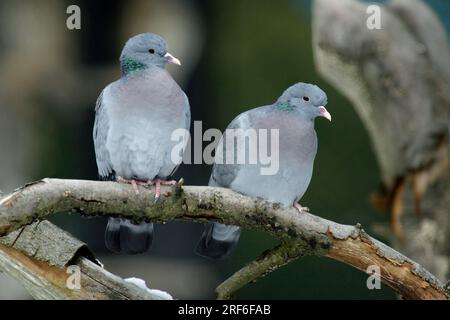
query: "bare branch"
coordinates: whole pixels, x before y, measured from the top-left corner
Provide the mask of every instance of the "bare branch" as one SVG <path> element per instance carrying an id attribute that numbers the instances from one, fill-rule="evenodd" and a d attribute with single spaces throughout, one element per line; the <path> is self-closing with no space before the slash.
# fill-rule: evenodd
<path id="1" fill-rule="evenodd" d="M 220 300 L 231 299 L 236 291 L 248 284 L 256 281 L 258 278 L 263 277 L 294 260 L 302 256 L 305 251 L 303 247 L 299 245 L 295 242 L 288 244 L 281 244 L 271 250 L 266 251 L 259 257 L 235 273 L 216 288 L 216 291 Z"/>
<path id="2" fill-rule="evenodd" d="M 299 214 L 294 208 L 284 208 L 277 204 L 268 203 L 262 200 L 243 196 L 228 189 L 196 186 L 176 187 L 163 187 L 160 202 L 153 204 L 154 189 L 143 189 L 137 196 L 129 186 L 112 182 L 50 179 L 45 179 L 25 186 L 0 200 L 0 236 L 38 219 L 42 219 L 57 212 L 74 211 L 91 216 L 102 215 L 126 217 L 136 221 L 144 221 L 165 222 L 176 219 L 201 222 L 214 221 L 240 226 L 244 228 L 267 232 L 284 243 L 295 243 L 303 249 L 301 254 L 311 254 L 329 257 L 343 262 L 362 270 L 373 264 L 379 264 L 383 272 L 382 280 L 407 299 L 450 299 L 449 295 L 440 281 L 418 264 L 385 245 L 371 238 L 359 227 L 343 225 L 307 213 Z"/>

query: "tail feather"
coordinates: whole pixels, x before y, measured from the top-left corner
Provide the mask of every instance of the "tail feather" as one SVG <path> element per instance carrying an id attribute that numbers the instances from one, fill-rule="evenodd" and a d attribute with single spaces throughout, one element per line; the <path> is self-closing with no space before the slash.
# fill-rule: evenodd
<path id="1" fill-rule="evenodd" d="M 107 248 L 111 251 L 118 253 L 122 252 L 121 251 L 120 246 L 120 221 L 123 219 L 110 218 L 109 217 L 107 226 L 105 230 L 105 244 Z"/>
<path id="2" fill-rule="evenodd" d="M 198 244 L 196 249 L 196 253 L 204 257 L 215 259 L 222 259 L 227 257 L 233 252 L 236 247 L 240 237 L 241 231 L 240 227 L 227 225 L 216 223 L 209 223 L 205 228 L 205 230 Z"/>
<path id="3" fill-rule="evenodd" d="M 107 248 L 113 252 L 129 254 L 136 254 L 143 253 L 149 249 L 152 243 L 153 237 L 153 223 L 142 223 L 137 225 L 132 223 L 128 220 L 119 218 L 109 218 L 105 233 L 105 243 Z"/>

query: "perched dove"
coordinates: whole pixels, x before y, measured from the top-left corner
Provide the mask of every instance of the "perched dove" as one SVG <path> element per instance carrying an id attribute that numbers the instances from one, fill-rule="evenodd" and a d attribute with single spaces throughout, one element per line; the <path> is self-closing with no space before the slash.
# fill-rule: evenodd
<path id="1" fill-rule="evenodd" d="M 120 79 L 108 85 L 99 96 L 95 109 L 96 113 L 93 135 L 98 170 L 100 178 L 106 180 L 114 180 L 125 183 L 131 183 L 136 193 L 139 193 L 138 185 L 146 186 L 155 184 L 155 199 L 159 197 L 161 184 L 171 184 L 175 181 L 166 181 L 176 170 L 181 161 L 172 161 L 171 150 L 176 142 L 170 140 L 172 132 L 177 129 L 190 129 L 190 111 L 188 99 L 186 95 L 165 69 L 167 62 L 180 65 L 180 61 L 167 52 L 166 41 L 156 34 L 145 33 L 134 36 L 127 41 L 120 56 L 122 75 Z M 150 223 L 134 224 L 125 219 L 110 218 L 105 233 L 106 246 L 112 251 L 133 254 L 145 252 L 150 246 L 152 242 L 153 225 Z"/>
<path id="2" fill-rule="evenodd" d="M 258 135 L 259 130 L 264 129 L 268 132 L 272 129 L 279 129 L 279 164 L 278 171 L 274 174 L 262 174 L 261 168 L 265 166 L 258 161 L 256 164 L 239 164 L 235 162 L 231 164 L 226 160 L 228 148 L 234 148 L 233 155 L 243 152 L 249 155 L 249 146 L 245 139 L 243 147 L 238 143 L 226 144 L 226 132 L 217 146 L 215 162 L 209 182 L 209 186 L 216 186 L 225 187 L 249 196 L 260 197 L 270 202 L 280 203 L 284 206 L 294 206 L 301 212 L 306 209 L 301 207 L 298 203 L 306 191 L 311 179 L 313 168 L 313 164 L 317 149 L 317 138 L 314 126 L 314 118 L 323 117 L 331 121 L 331 114 L 326 110 L 327 98 L 325 92 L 315 85 L 303 83 L 297 83 L 286 90 L 274 104 L 249 110 L 241 114 L 232 121 L 227 129 L 243 129 L 240 134 L 245 134 L 246 129 L 255 129 Z M 240 228 L 236 226 L 229 226 L 217 223 L 209 223 L 206 228 L 196 249 L 197 253 L 203 256 L 217 259 L 229 256 L 237 244 L 240 234 Z M 221 162 L 217 161 L 221 156 Z"/>

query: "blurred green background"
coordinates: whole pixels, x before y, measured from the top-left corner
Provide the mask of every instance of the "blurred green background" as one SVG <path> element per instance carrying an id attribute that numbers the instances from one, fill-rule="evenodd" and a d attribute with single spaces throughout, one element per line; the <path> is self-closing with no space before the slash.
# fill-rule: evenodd
<path id="1" fill-rule="evenodd" d="M 190 99 L 193 120 L 203 120 L 203 130 L 214 127 L 223 130 L 236 115 L 247 109 L 273 102 L 285 88 L 299 81 L 318 84 L 328 95 L 328 107 L 334 122 L 316 121 L 319 145 L 312 182 L 302 201 L 315 214 L 345 224 L 361 223 L 369 232 L 374 224 L 387 224 L 388 217 L 375 212 L 368 203 L 368 195 L 379 187 L 379 173 L 367 134 L 350 103 L 318 76 L 314 66 L 311 45 L 311 0 L 242 1 L 202 0 L 64 1 L 0 0 L 0 188 L 6 193 L 28 181 L 45 177 L 97 179 L 97 172 L 91 134 L 93 125 L 95 101 L 102 88 L 120 76 L 118 59 L 122 45 L 132 35 L 143 32 L 155 32 L 166 38 L 172 53 L 182 61 L 183 67 L 168 67 L 171 73 L 186 91 Z M 106 219 L 85 219 L 75 215 L 60 214 L 52 220 L 87 243 L 109 270 L 125 277 L 137 276 L 146 280 L 149 287 L 168 291 L 178 298 L 214 298 L 214 286 L 265 250 L 277 244 L 274 240 L 261 233 L 245 231 L 235 254 L 224 262 L 214 262 L 195 256 L 193 251 L 204 227 L 200 225 L 175 222 L 157 227 L 152 251 L 137 257 L 110 254 L 103 245 L 103 235 Z M 307 257 L 290 264 L 240 291 L 236 298 L 309 299 L 394 299 L 395 293 L 383 285 L 381 290 L 368 290 L 366 286 L 367 275 L 345 265 L 326 258 Z M 203 185 L 208 183 L 210 167 L 203 165 L 184 165 L 177 171 L 176 177 L 183 176 L 188 184 Z M 0 276 L 0 298 L 27 298 L 27 294 L 6 276 Z M 81 30 L 67 30 L 66 25 L 66 7 L 76 3 L 81 9 Z M 445 0 L 425 1 L 433 7 L 449 31 L 450 25 L 450 3 Z M 378 235 L 384 242 L 389 240 Z"/>

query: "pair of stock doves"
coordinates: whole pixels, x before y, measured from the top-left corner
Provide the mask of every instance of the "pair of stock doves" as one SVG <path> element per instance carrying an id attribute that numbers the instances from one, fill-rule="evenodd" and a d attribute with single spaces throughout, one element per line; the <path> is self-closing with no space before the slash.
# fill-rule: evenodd
<path id="1" fill-rule="evenodd" d="M 298 202 L 306 192 L 312 176 L 314 159 L 317 151 L 317 138 L 314 126 L 315 117 L 323 117 L 331 121 L 331 114 L 326 110 L 327 98 L 325 92 L 315 85 L 303 83 L 297 83 L 286 90 L 274 104 L 249 110 L 236 117 L 226 129 L 254 129 L 258 130 L 266 129 L 268 133 L 272 129 L 279 129 L 279 165 L 278 170 L 275 174 L 267 175 L 261 173 L 262 163 L 250 164 L 229 164 L 226 154 L 230 151 L 226 148 L 233 148 L 234 161 L 237 153 L 243 152 L 248 155 L 249 147 L 247 143 L 242 147 L 232 142 L 229 147 L 226 142 L 226 134 L 224 134 L 216 149 L 222 153 L 216 153 L 215 162 L 209 182 L 209 186 L 216 186 L 228 188 L 245 195 L 262 198 L 270 202 L 279 203 L 286 207 L 294 206 L 301 212 L 307 209 L 300 206 Z M 208 223 L 195 251 L 202 256 L 217 259 L 228 257 L 237 245 L 241 231 L 239 227 L 226 225 L 218 223 Z M 218 156 L 222 157 L 218 164 Z"/>
<path id="2" fill-rule="evenodd" d="M 121 53 L 120 60 L 122 74 L 120 79 L 108 85 L 99 96 L 96 104 L 93 136 L 99 176 L 103 180 L 114 180 L 119 182 L 132 184 L 134 191 L 139 194 L 139 185 L 144 186 L 155 185 L 155 201 L 159 198 L 161 184 L 173 184 L 175 181 L 167 181 L 181 163 L 181 158 L 175 162 L 171 157 L 171 151 L 176 142 L 170 140 L 173 130 L 182 129 L 190 130 L 190 109 L 187 96 L 165 69 L 167 62 L 180 65 L 180 61 L 167 52 L 167 45 L 163 38 L 155 34 L 143 33 L 130 38 L 126 43 Z M 132 254 L 143 253 L 151 246 L 153 235 L 153 223 L 134 224 L 126 219 L 110 218 L 105 233 L 105 244 L 110 251 Z"/>

